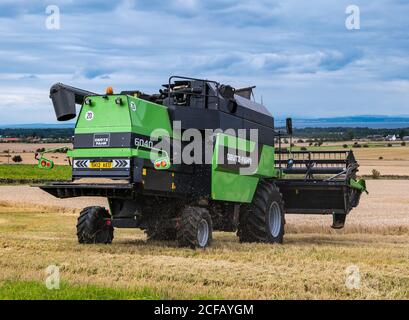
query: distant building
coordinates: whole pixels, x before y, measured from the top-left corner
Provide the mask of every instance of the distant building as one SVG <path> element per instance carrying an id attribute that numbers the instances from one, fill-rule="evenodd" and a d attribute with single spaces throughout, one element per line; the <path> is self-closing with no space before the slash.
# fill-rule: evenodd
<path id="1" fill-rule="evenodd" d="M 385 138 L 385 140 L 390 141 L 396 141 L 397 139 L 396 135 L 387 135 Z"/>
<path id="2" fill-rule="evenodd" d="M 405 136 L 401 139 L 404 141 L 409 141 L 409 136 Z"/>
<path id="3" fill-rule="evenodd" d="M 10 137 L 12 138 L 0 138 L 0 142 L 10 143 L 11 142 L 19 142 L 22 140 L 19 138 L 14 138 Z"/>

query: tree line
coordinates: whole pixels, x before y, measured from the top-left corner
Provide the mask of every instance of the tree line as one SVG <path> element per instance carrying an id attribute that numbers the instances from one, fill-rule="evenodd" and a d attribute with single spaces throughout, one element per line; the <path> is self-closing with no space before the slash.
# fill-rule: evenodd
<path id="1" fill-rule="evenodd" d="M 74 133 L 74 129 L 70 128 L 55 129 L 51 128 L 27 129 L 14 129 L 8 128 L 6 129 L 0 129 L 0 136 L 5 137 L 9 137 L 25 139 L 29 138 L 48 139 L 68 139 L 72 137 Z"/>
<path id="2" fill-rule="evenodd" d="M 382 129 L 366 128 L 360 128 L 333 127 L 329 128 L 294 128 L 294 136 L 307 138 L 314 139 L 319 139 L 337 141 L 345 141 L 355 139 L 365 138 L 368 136 L 379 135 L 383 136 L 392 135 L 399 135 L 399 137 L 409 136 L 409 128 Z"/>

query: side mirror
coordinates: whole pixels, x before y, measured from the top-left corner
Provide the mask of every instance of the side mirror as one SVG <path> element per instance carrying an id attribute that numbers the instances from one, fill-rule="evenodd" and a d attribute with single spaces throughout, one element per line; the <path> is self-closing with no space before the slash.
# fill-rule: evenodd
<path id="1" fill-rule="evenodd" d="M 292 135 L 293 133 L 292 118 L 287 118 L 286 121 L 286 130 L 288 135 Z"/>

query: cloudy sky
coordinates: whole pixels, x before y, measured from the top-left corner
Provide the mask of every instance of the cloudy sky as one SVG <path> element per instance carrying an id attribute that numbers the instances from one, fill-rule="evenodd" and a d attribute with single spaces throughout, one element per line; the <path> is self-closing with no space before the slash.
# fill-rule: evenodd
<path id="1" fill-rule="evenodd" d="M 156 92 L 161 84 L 166 83 L 169 75 L 174 74 L 208 78 L 238 86 L 257 85 L 256 100 L 262 99 L 275 116 L 314 117 L 370 114 L 409 115 L 409 0 L 339 0 L 335 1 L 321 0 L 302 1 L 296 0 L 167 0 L 135 0 L 113 1 L 89 0 L 2 0 L 0 6 L 0 124 L 20 123 L 55 122 L 52 106 L 48 97 L 49 87 L 57 81 L 101 93 L 107 85 L 112 85 L 116 91 L 138 89 L 151 93 Z M 351 4 L 360 6 L 360 30 L 349 30 L 345 27 L 346 7 Z M 47 5 L 58 5 L 61 14 L 59 31 L 46 29 Z"/>

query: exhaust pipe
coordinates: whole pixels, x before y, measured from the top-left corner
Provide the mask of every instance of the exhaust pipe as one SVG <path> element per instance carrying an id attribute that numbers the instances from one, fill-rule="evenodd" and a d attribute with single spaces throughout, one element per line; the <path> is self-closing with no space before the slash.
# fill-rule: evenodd
<path id="1" fill-rule="evenodd" d="M 67 121 L 76 118 L 76 104 L 82 105 L 84 101 L 85 97 L 89 96 L 96 95 L 95 93 L 88 91 L 65 85 L 61 83 L 55 83 L 50 89 L 50 97 L 52 101 L 57 119 L 59 121 Z"/>

